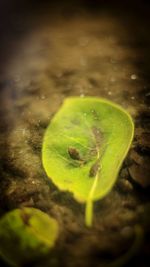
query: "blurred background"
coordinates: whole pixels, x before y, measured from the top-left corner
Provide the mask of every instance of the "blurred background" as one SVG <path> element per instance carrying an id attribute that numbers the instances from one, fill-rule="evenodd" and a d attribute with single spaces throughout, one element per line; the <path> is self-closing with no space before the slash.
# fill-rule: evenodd
<path id="1" fill-rule="evenodd" d="M 25 266 L 61 266 L 72 267 L 109 266 L 127 252 L 127 259 L 112 266 L 127 266 L 146 267 L 150 266 L 149 255 L 150 246 L 149 241 L 150 181 L 149 154 L 150 140 L 149 136 L 150 120 L 150 108 L 149 104 L 150 92 L 150 36 L 149 32 L 150 24 L 150 3 L 144 0 L 130 1 L 79 0 L 61 1 L 34 1 L 0 0 L 0 128 L 0 159 L 1 163 L 0 190 L 0 215 L 4 214 L 9 210 L 20 207 L 27 206 L 39 208 L 56 218 L 60 226 L 60 235 L 58 243 L 50 258 L 34 263 L 29 263 Z M 132 115 L 135 123 L 135 137 L 129 154 L 122 167 L 116 185 L 106 198 L 96 203 L 93 228 L 87 229 L 84 224 L 84 206 L 76 202 L 69 193 L 62 193 L 48 180 L 41 164 L 41 149 L 44 132 L 52 117 L 59 108 L 65 98 L 71 96 L 78 96 L 83 97 L 88 95 L 107 98 L 121 105 Z M 142 234 L 136 233 L 135 228 L 137 224 Z M 134 253 L 130 253 L 134 244 Z M 6 266 L 2 261 L 0 266 Z"/>

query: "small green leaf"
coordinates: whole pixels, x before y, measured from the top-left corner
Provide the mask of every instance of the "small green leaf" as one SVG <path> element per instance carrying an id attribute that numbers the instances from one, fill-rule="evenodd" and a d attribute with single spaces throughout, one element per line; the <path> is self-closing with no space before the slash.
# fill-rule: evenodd
<path id="1" fill-rule="evenodd" d="M 24 208 L 22 209 L 16 209 L 5 214 L 0 220 L 0 254 L 4 260 L 13 266 L 21 266 L 26 263 L 36 260 L 40 257 L 48 254 L 51 248 L 53 247 L 58 236 L 58 226 L 57 221 L 38 209 L 32 208 Z"/>
<path id="2" fill-rule="evenodd" d="M 47 129 L 44 137 L 42 154 L 43 164 L 44 167 L 48 176 L 60 190 L 67 190 L 73 193 L 75 199 L 82 202 L 86 202 L 86 210 L 85 215 L 86 225 L 90 226 L 92 224 L 93 202 L 105 196 L 112 188 L 115 182 L 122 163 L 128 151 L 132 141 L 134 130 L 134 126 L 130 115 L 121 107 L 107 100 L 94 97 L 88 97 L 82 98 L 74 97 L 66 99 L 63 105 L 53 118 Z"/>

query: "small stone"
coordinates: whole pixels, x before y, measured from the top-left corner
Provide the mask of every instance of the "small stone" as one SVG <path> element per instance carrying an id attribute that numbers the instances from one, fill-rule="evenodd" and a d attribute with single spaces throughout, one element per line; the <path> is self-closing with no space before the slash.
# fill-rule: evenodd
<path id="1" fill-rule="evenodd" d="M 122 178 L 126 179 L 128 176 L 129 175 L 128 172 L 127 168 L 123 168 L 120 173 L 121 178 Z"/>
<path id="2" fill-rule="evenodd" d="M 133 148 L 130 152 L 130 155 L 129 156 L 132 161 L 133 163 L 133 161 L 138 164 L 142 164 L 143 160 L 143 157 L 138 154 L 140 153 L 137 153 Z"/>
<path id="3" fill-rule="evenodd" d="M 129 167 L 129 172 L 131 176 L 132 179 L 136 182 L 142 187 L 145 188 L 149 186 L 150 186 L 150 166 L 147 161 L 147 165 L 146 162 L 142 162 L 144 163 L 140 165 L 134 164 Z"/>
<path id="4" fill-rule="evenodd" d="M 120 179 L 118 182 L 118 186 L 121 191 L 121 192 L 125 193 L 129 193 L 132 192 L 133 188 L 132 184 L 127 180 L 125 179 Z"/>
<path id="5" fill-rule="evenodd" d="M 29 199 L 29 200 L 22 202 L 19 206 L 20 208 L 25 207 L 33 207 L 34 205 L 34 200 L 31 196 Z"/>

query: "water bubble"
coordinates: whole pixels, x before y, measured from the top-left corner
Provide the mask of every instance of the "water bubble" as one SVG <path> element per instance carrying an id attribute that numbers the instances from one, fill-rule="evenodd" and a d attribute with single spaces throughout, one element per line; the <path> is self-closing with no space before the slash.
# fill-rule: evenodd
<path id="1" fill-rule="evenodd" d="M 136 74 L 132 74 L 131 77 L 132 80 L 136 80 L 137 79 L 137 75 Z"/>

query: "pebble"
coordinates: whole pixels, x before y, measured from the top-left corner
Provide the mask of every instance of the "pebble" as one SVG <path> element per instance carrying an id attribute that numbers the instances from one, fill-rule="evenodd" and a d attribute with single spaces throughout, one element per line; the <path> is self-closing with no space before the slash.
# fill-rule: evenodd
<path id="1" fill-rule="evenodd" d="M 138 164 L 142 164 L 143 160 L 143 157 L 138 154 L 140 153 L 137 153 L 133 148 L 130 152 L 130 159 Z"/>
<path id="2" fill-rule="evenodd" d="M 124 179 L 120 179 L 118 182 L 118 184 L 117 184 L 119 188 L 121 191 L 121 192 L 125 193 L 129 193 L 132 192 L 133 188 L 133 186 L 128 180 Z"/>
<path id="3" fill-rule="evenodd" d="M 127 168 L 123 168 L 120 173 L 121 178 L 124 178 L 125 179 L 129 176 Z"/>
<path id="4" fill-rule="evenodd" d="M 129 172 L 132 179 L 136 182 L 142 187 L 145 188 L 149 186 L 150 186 L 150 175 L 149 177 L 150 171 L 150 165 L 147 165 L 147 164 L 143 162 L 143 164 L 141 165 L 134 164 L 129 167 Z"/>

